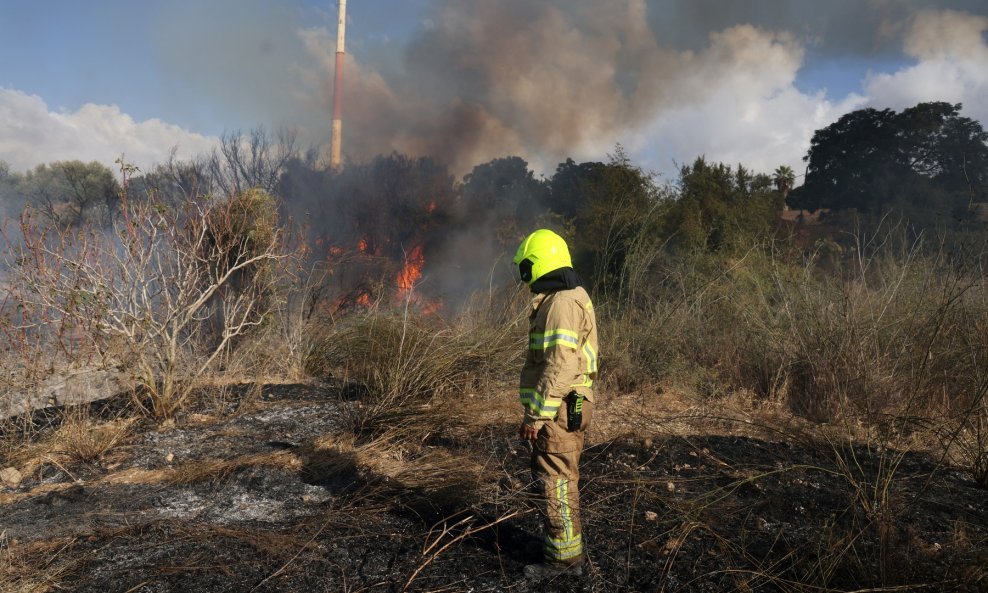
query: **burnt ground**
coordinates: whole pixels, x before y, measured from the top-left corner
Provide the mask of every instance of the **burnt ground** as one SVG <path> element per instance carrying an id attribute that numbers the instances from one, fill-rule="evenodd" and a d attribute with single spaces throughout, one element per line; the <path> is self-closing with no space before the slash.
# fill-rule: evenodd
<path id="1" fill-rule="evenodd" d="M 523 568 L 537 548 L 538 519 L 518 481 L 526 476 L 526 451 L 514 440 L 514 423 L 493 422 L 469 433 L 429 433 L 417 449 L 395 453 L 394 466 L 437 452 L 486 468 L 475 488 L 411 485 L 354 455 L 311 448 L 319 436 L 344 432 L 348 407 L 359 405 L 328 386 L 268 386 L 255 405 L 236 414 L 210 416 L 201 410 L 178 417 L 174 426 L 160 428 L 146 421 L 127 442 L 94 463 L 43 464 L 17 487 L 0 489 L 0 562 L 12 590 L 100 592 L 257 591 L 865 591 L 988 591 L 988 497 L 967 475 L 929 455 L 831 444 L 806 437 L 778 440 L 714 434 L 618 439 L 589 446 L 582 465 L 583 516 L 590 560 L 587 575 L 534 584 L 523 579 Z M 890 475 L 888 488 L 874 487 Z"/>

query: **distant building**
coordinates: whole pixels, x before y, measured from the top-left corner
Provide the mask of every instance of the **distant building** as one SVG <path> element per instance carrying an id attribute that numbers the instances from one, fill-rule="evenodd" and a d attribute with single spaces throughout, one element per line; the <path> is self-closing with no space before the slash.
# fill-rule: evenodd
<path id="1" fill-rule="evenodd" d="M 787 208 L 779 212 L 779 217 L 781 221 L 796 224 L 801 224 L 810 226 L 821 224 L 829 215 L 831 209 L 825 208 L 814 210 L 791 210 Z"/>

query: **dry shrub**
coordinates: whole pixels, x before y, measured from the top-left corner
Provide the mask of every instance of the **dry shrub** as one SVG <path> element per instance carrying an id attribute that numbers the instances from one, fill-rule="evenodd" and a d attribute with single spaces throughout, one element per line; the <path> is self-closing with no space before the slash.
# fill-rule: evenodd
<path id="1" fill-rule="evenodd" d="M 326 280 L 330 274 L 324 266 L 318 264 L 307 270 L 303 270 L 301 257 L 282 261 L 277 268 L 278 282 L 274 283 L 270 311 L 263 324 L 226 357 L 223 363 L 224 373 L 233 379 L 255 378 L 257 382 L 267 382 L 274 378 L 278 380 L 301 381 L 308 377 L 306 366 L 312 345 L 312 335 L 325 326 L 326 321 L 322 314 L 328 306 L 326 296 Z"/>
<path id="2" fill-rule="evenodd" d="M 483 315 L 469 311 L 450 323 L 433 316 L 420 315 L 408 309 L 402 312 L 373 310 L 325 328 L 314 341 L 306 366 L 308 373 L 321 378 L 343 380 L 358 386 L 363 395 L 355 408 L 352 425 L 356 432 L 378 432 L 397 423 L 402 416 L 417 415 L 416 408 L 425 404 L 447 406 L 446 413 L 455 413 L 463 404 L 462 397 L 471 386 L 515 372 L 518 358 L 523 353 L 525 330 L 514 319 L 492 313 L 493 308 Z"/>
<path id="3" fill-rule="evenodd" d="M 704 397 L 742 390 L 786 402 L 795 413 L 820 422 L 846 418 L 891 426 L 908 417 L 927 418 L 969 407 L 988 359 L 988 285 L 980 274 L 947 259 L 942 252 L 925 255 L 920 246 L 896 252 L 888 247 L 864 255 L 832 273 L 821 272 L 812 258 L 802 264 L 791 263 L 762 247 L 734 257 L 701 254 L 664 261 L 652 301 L 603 321 L 603 333 L 620 338 L 608 340 L 602 367 L 606 380 L 633 383 L 652 378 L 670 380 Z"/>
<path id="4" fill-rule="evenodd" d="M 20 241 L 8 243 L 2 255 L 17 288 L 8 298 L 31 315 L 33 334 L 17 338 L 23 342 L 37 334 L 55 345 L 63 344 L 62 333 L 71 330 L 105 366 L 117 366 L 129 372 L 149 398 L 154 415 L 169 418 L 183 406 L 199 379 L 216 367 L 215 363 L 266 321 L 273 306 L 278 265 L 292 256 L 283 228 L 278 226 L 273 198 L 253 190 L 218 200 L 190 195 L 175 203 L 130 200 L 124 192 L 120 213 L 111 229 L 87 228 L 68 230 L 39 224 L 28 210 L 20 220 Z M 125 188 L 130 170 L 124 167 Z"/>

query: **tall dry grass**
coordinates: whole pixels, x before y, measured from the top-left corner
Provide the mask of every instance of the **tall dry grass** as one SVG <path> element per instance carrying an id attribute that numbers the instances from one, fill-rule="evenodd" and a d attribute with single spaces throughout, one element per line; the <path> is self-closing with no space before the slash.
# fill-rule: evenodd
<path id="1" fill-rule="evenodd" d="M 623 381 L 627 375 L 678 382 L 701 395 L 748 389 L 762 397 L 784 400 L 794 412 L 822 422 L 850 415 L 876 421 L 892 416 L 939 415 L 967 409 L 982 395 L 988 350 L 988 281 L 978 268 L 949 260 L 945 252 L 926 253 L 920 244 L 895 253 L 889 248 L 854 258 L 830 273 L 821 272 L 813 255 L 797 264 L 763 246 L 730 257 L 702 254 L 666 260 L 657 270 L 651 300 L 643 306 L 603 320 L 602 326 L 609 335 L 610 380 Z"/>
<path id="2" fill-rule="evenodd" d="M 728 254 L 695 253 L 685 256 L 656 258 L 651 299 L 604 319 L 602 332 L 614 335 L 607 343 L 618 352 L 602 364 L 606 381 L 623 390 L 643 381 L 669 381 L 703 402 L 738 393 L 785 406 L 791 413 L 818 423 L 811 436 L 833 463 L 835 477 L 848 484 L 848 508 L 864 531 L 875 534 L 877 581 L 883 588 L 896 582 L 891 560 L 897 542 L 904 538 L 905 520 L 935 478 L 909 496 L 901 495 L 901 468 L 909 452 L 918 448 L 931 452 L 942 467 L 951 462 L 964 468 L 985 488 L 988 439 L 986 405 L 988 352 L 988 278 L 983 271 L 984 251 L 964 257 L 941 246 L 903 240 L 897 229 L 869 241 L 857 239 L 850 248 L 834 257 L 833 246 L 797 259 L 771 242 Z M 852 543 L 836 547 L 830 562 L 845 563 L 847 555 L 865 553 Z"/>
<path id="3" fill-rule="evenodd" d="M 407 307 L 401 310 L 372 309 L 358 316 L 324 326 L 315 337 L 306 364 L 306 370 L 315 377 L 344 381 L 362 394 L 356 407 L 352 407 L 351 424 L 357 433 L 376 433 L 408 423 L 420 422 L 424 411 L 437 423 L 466 412 L 464 398 L 468 392 L 485 390 L 485 384 L 514 374 L 519 366 L 525 343 L 524 309 L 516 306 L 518 300 L 509 296 L 490 297 L 483 306 L 469 307 L 450 322 L 432 315 L 422 315 Z"/>

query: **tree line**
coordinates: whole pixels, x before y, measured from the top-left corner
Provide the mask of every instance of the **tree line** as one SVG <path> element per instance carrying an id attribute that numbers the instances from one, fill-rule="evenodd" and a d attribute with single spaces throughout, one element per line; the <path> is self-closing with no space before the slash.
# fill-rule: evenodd
<path id="1" fill-rule="evenodd" d="M 679 168 L 677 179 L 666 182 L 634 163 L 619 145 L 606 160 L 581 162 L 566 159 L 550 175 L 536 176 L 524 159 L 512 155 L 481 164 L 458 180 L 437 160 L 394 153 L 333 170 L 320 163 L 314 150 L 301 150 L 292 134 L 256 131 L 225 135 L 217 151 L 191 162 L 173 159 L 130 176 L 127 195 L 166 202 L 182 196 L 232 195 L 257 187 L 279 198 L 284 214 L 305 225 L 311 237 L 351 249 L 358 242 L 382 257 L 397 260 L 417 242 L 432 250 L 456 229 L 494 229 L 484 234 L 492 249 L 508 249 L 533 225 L 556 227 L 571 240 L 578 267 L 601 289 L 625 292 L 634 281 L 629 265 L 645 266 L 640 257 L 660 246 L 664 252 L 729 250 L 780 235 L 779 212 L 786 207 L 854 214 L 856 224 L 875 223 L 895 211 L 916 228 L 981 228 L 971 207 L 988 200 L 988 136 L 980 123 L 960 115 L 961 106 L 932 101 L 902 111 L 863 109 L 848 114 L 813 135 L 802 185 L 795 188 L 797 174 L 785 165 L 770 173 L 754 172 L 741 164 L 715 163 L 701 156 Z M 58 226 L 112 223 L 123 188 L 114 173 L 104 164 L 67 161 L 44 164 L 20 174 L 0 162 L 0 203 L 7 218 L 27 205 Z M 850 218 L 837 216 L 838 226 Z"/>

